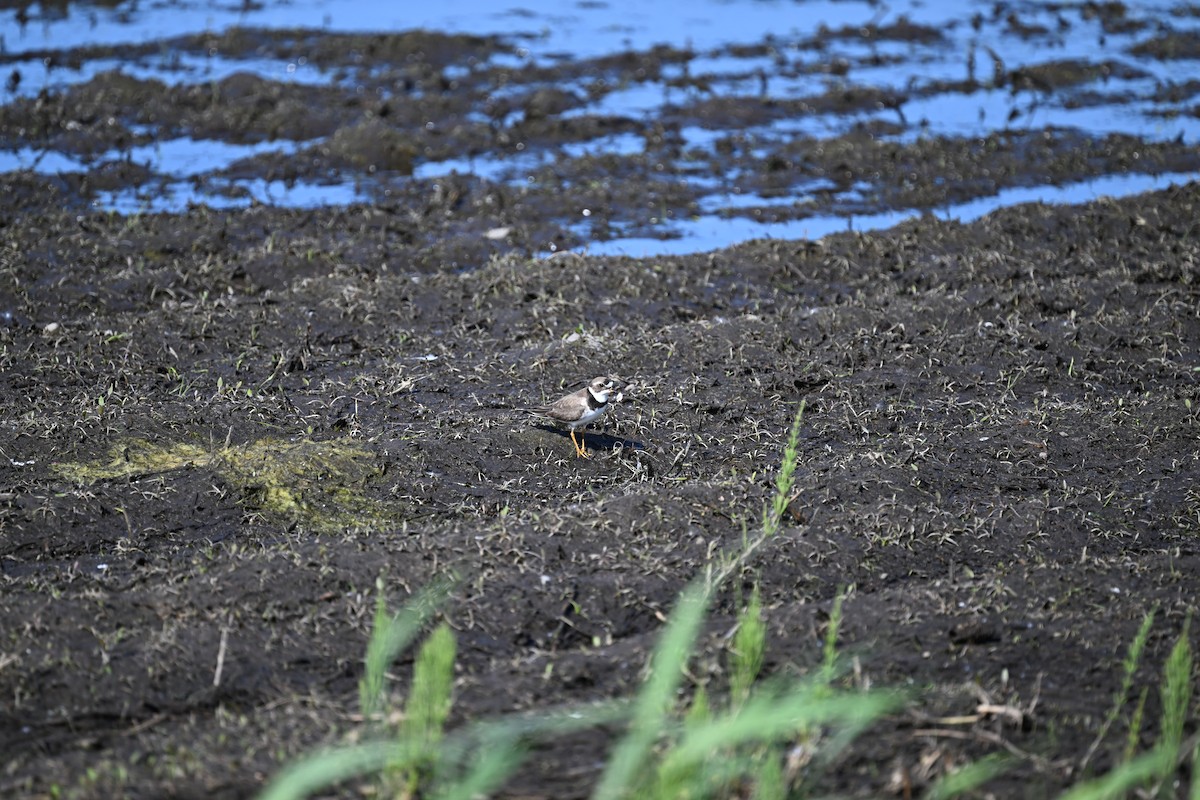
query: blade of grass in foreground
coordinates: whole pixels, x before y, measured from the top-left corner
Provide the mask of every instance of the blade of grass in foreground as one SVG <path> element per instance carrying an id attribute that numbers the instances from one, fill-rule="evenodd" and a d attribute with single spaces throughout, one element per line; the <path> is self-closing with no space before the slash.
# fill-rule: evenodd
<path id="1" fill-rule="evenodd" d="M 405 735 L 413 737 L 424 747 L 433 750 L 441 739 L 451 706 L 451 697 L 456 649 L 454 637 L 448 625 L 441 623 L 427 638 L 420 649 L 414 667 L 413 678 L 405 709 L 406 713 L 403 728 Z"/>
<path id="2" fill-rule="evenodd" d="M 347 748 L 340 748 L 308 755 L 284 768 L 260 796 L 258 800 L 297 800 L 330 786 L 361 775 L 381 772 L 396 756 L 396 744 L 388 741 L 366 743 Z"/>
<path id="3" fill-rule="evenodd" d="M 926 800 L 948 800 L 975 789 L 1010 769 L 1014 764 L 1013 760 L 1002 756 L 988 756 L 976 762 L 968 764 L 939 778 L 926 792 L 923 796 Z"/>
<path id="4" fill-rule="evenodd" d="M 389 615 L 382 577 L 376 583 L 378 593 L 374 623 L 365 658 L 364 675 L 359 684 L 360 711 L 368 722 L 380 711 L 383 701 L 386 672 L 398 655 L 406 649 L 416 636 L 425 622 L 449 595 L 452 583 L 445 581 L 439 581 L 421 591 L 394 615 Z"/>
<path id="5" fill-rule="evenodd" d="M 501 786 L 516 769 L 523 759 L 522 749 L 514 739 L 495 743 L 483 750 L 470 771 L 459 781 L 434 795 L 440 800 L 475 800 L 489 795 L 492 791 Z"/>
<path id="6" fill-rule="evenodd" d="M 1137 632 L 1130 644 L 1122 664 L 1122 678 L 1120 686 L 1114 695 L 1112 706 L 1095 737 L 1081 761 L 1078 770 L 1080 774 L 1084 774 L 1088 764 L 1127 704 L 1134 679 L 1142 657 L 1158 608 L 1154 608 L 1145 614 Z"/>
<path id="7" fill-rule="evenodd" d="M 1193 659 L 1189 636 L 1191 620 L 1190 615 L 1185 621 L 1180 635 L 1170 653 L 1164 668 L 1164 679 L 1160 689 L 1162 710 L 1161 731 L 1161 743 L 1174 753 L 1178 752 L 1183 741 L 1183 733 L 1191 702 L 1191 677 L 1193 665 Z"/>
<path id="8" fill-rule="evenodd" d="M 766 626 L 762 616 L 762 604 L 759 590 L 756 585 L 749 600 L 739 611 L 738 622 L 729 661 L 731 702 L 736 706 L 742 704 L 750 697 L 752 689 L 761 669 L 764 657 L 766 637 Z"/>
<path id="9" fill-rule="evenodd" d="M 683 671 L 683 667 L 692 651 L 706 608 L 709 596 L 703 583 L 693 583 L 681 595 L 651 659 L 651 673 L 635 701 L 630 728 L 615 749 L 593 795 L 596 800 L 615 800 L 625 796 L 633 785 L 655 742 L 667 726 L 667 721 Z"/>
<path id="10" fill-rule="evenodd" d="M 421 795 L 439 800 L 473 800 L 488 796 L 503 785 L 523 762 L 531 742 L 566 735 L 575 731 L 621 720 L 626 717 L 627 705 L 622 703 L 604 703 L 584 708 L 546 711 L 525 715 L 515 715 L 495 721 L 474 723 L 443 741 L 440 751 L 443 777 L 429 792 Z"/>
<path id="11" fill-rule="evenodd" d="M 627 717 L 628 704 L 611 702 L 580 709 L 558 710 L 510 717 L 496 721 L 471 724 L 441 741 L 438 752 L 447 769 L 442 770 L 445 777 L 425 796 L 442 800 L 466 800 L 494 792 L 521 765 L 525 741 L 537 741 L 604 724 L 610 724 Z M 300 800 L 344 781 L 380 774 L 400 761 L 410 760 L 422 751 L 414 746 L 391 739 L 382 739 L 305 755 L 282 770 L 258 800 Z"/>
<path id="12" fill-rule="evenodd" d="M 683 764 L 701 762 L 713 753 L 748 743 L 785 739 L 803 727 L 831 723 L 851 723 L 858 720 L 869 721 L 900 706 L 903 701 L 900 696 L 881 693 L 858 695 L 843 694 L 831 696 L 822 687 L 797 689 L 781 695 L 765 694 L 755 697 L 735 713 L 715 719 L 701 727 L 689 731 L 667 757 Z"/>
<path id="13" fill-rule="evenodd" d="M 1131 790 L 1146 783 L 1161 774 L 1173 764 L 1175 754 L 1165 747 L 1160 746 L 1124 764 L 1099 778 L 1077 786 L 1060 796 L 1058 800 L 1107 800 L 1111 798 L 1123 798 Z"/>

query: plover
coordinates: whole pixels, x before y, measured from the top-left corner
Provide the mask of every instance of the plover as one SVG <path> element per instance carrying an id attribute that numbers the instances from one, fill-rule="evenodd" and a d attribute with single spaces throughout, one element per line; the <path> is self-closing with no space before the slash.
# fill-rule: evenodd
<path id="1" fill-rule="evenodd" d="M 607 410 L 611 402 L 620 402 L 624 397 L 618 389 L 619 382 L 613 378 L 600 376 L 591 380 L 587 386 L 576 392 L 563 396 L 549 405 L 521 410 L 547 419 L 568 428 L 578 457 L 591 457 L 582 443 L 582 434 L 576 440 L 576 431 L 599 419 Z"/>

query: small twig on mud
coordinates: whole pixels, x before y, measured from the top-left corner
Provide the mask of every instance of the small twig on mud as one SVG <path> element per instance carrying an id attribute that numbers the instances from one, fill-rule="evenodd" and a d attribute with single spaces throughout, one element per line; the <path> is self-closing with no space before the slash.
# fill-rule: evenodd
<path id="1" fill-rule="evenodd" d="M 221 637 L 218 650 L 217 661 L 213 682 L 213 687 L 219 687 L 223 670 L 227 647 L 228 627 L 223 627 L 221 633 Z"/>
<path id="2" fill-rule="evenodd" d="M 1045 758 L 1021 749 L 1011 742 L 998 734 L 983 730 L 965 731 L 942 728 L 928 728 L 913 730 L 913 736 L 924 736 L 981 741 L 1001 746 L 1016 756 L 1034 763 L 1039 770 L 1048 771 L 1058 766 L 1067 766 L 1067 761 L 1052 762 Z"/>
<path id="3" fill-rule="evenodd" d="M 140 722 L 124 731 L 123 735 L 129 737 L 135 736 L 162 722 L 167 719 L 169 715 L 165 713 L 160 713 Z"/>

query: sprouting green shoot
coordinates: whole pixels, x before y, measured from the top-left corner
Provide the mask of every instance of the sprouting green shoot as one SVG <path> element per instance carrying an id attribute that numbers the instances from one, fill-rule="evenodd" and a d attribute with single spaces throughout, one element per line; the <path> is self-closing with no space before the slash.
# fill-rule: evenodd
<path id="1" fill-rule="evenodd" d="M 980 786 L 1004 772 L 1013 764 L 1013 760 L 998 756 L 989 756 L 950 772 L 939 779 L 922 795 L 925 800 L 941 800 L 959 796 Z"/>
<path id="2" fill-rule="evenodd" d="M 1128 700 L 1135 676 L 1140 663 L 1157 610 L 1153 609 L 1146 613 L 1138 630 L 1130 644 L 1122 664 L 1122 676 L 1121 685 L 1114 695 L 1112 705 L 1095 738 L 1080 763 L 1080 773 L 1084 770 L 1111 728 L 1115 723 Z M 1132 752 L 1128 752 L 1125 761 L 1132 757 Z M 1136 741 L 1136 733 L 1132 734 Z"/>
<path id="3" fill-rule="evenodd" d="M 406 705 L 405 729 L 408 734 L 417 738 L 430 748 L 436 746 L 442 737 L 443 729 L 450 710 L 454 663 L 456 652 L 455 638 L 448 625 L 443 623 L 434 630 L 423 644 L 415 664 L 411 692 Z"/>
<path id="4" fill-rule="evenodd" d="M 844 599 L 846 595 L 844 591 L 840 591 L 834 599 L 830 614 L 823 646 L 823 658 L 821 670 L 822 682 L 826 685 L 830 685 L 836 673 L 838 657 L 837 642 L 842 620 Z"/>
<path id="5" fill-rule="evenodd" d="M 1200 742 L 1198 742 L 1193 749 L 1191 756 L 1191 766 L 1192 780 L 1189 793 L 1189 800 L 1200 800 Z"/>
<path id="6" fill-rule="evenodd" d="M 1161 746 L 1165 747 L 1172 755 L 1172 765 L 1183 740 L 1183 731 L 1191 699 L 1191 678 L 1193 659 L 1189 637 L 1190 620 L 1189 616 L 1177 641 L 1168 657 L 1164 669 L 1164 679 L 1160 692 L 1162 711 L 1161 734 Z"/>
<path id="7" fill-rule="evenodd" d="M 1150 687 L 1144 687 L 1134 708 L 1130 721 L 1121 763 L 1126 763 L 1132 760 L 1139 744 L 1146 703 Z"/>
<path id="8" fill-rule="evenodd" d="M 434 630 L 422 645 L 415 663 L 410 692 L 405 707 L 405 714 L 397 735 L 397 758 L 389 770 L 403 788 L 400 793 L 409 796 L 414 795 L 422 779 L 428 779 L 439 758 L 439 747 L 444 736 L 444 726 L 450 710 L 455 652 L 455 639 L 449 628 L 444 622 Z"/>
<path id="9" fill-rule="evenodd" d="M 784 451 L 782 463 L 775 481 L 775 491 L 770 504 L 764 511 L 762 526 L 763 535 L 769 537 L 778 532 L 784 515 L 792 499 L 792 492 L 799 455 L 799 443 L 806 403 L 802 400 L 795 416 Z"/>
<path id="10" fill-rule="evenodd" d="M 1175 762 L 1165 748 L 1157 747 L 1150 751 L 1093 780 L 1077 785 L 1067 792 L 1059 796 L 1059 800 L 1117 800 L 1128 796 L 1129 792 L 1162 774 L 1165 764 Z"/>
<path id="11" fill-rule="evenodd" d="M 744 528 L 740 548 L 726 554 L 707 568 L 705 579 L 707 590 L 711 593 L 716 591 L 728 577 L 745 566 L 763 543 L 777 534 L 782 525 L 782 519 L 792 499 L 795 480 L 795 472 L 799 457 L 799 441 L 806 404 L 802 400 L 795 416 L 778 474 L 775 481 L 775 491 L 769 504 L 764 505 L 761 528 L 752 538 Z"/>
<path id="12" fill-rule="evenodd" d="M 762 604 L 759 590 L 756 585 L 749 600 L 739 613 L 737 629 L 733 639 L 730 655 L 731 683 L 730 690 L 734 707 L 739 706 L 748 699 L 752 687 L 762 666 L 765 651 L 766 629 L 762 616 Z"/>
<path id="13" fill-rule="evenodd" d="M 368 642 L 365 662 L 364 675 L 359 684 L 360 711 L 367 720 L 373 719 L 379 714 L 384 702 L 386 672 L 398 655 L 413 641 L 423 624 L 449 593 L 449 583 L 437 583 L 421 592 L 399 612 L 393 615 L 389 612 L 383 578 L 376 580 L 376 608 L 371 636 Z"/>
<path id="14" fill-rule="evenodd" d="M 711 717 L 707 693 L 703 686 L 698 686 L 694 692 L 691 704 L 687 712 L 685 719 L 685 728 L 694 728 L 707 722 Z"/>
<path id="15" fill-rule="evenodd" d="M 709 596 L 702 584 L 692 584 L 682 593 L 651 658 L 650 674 L 637 696 L 629 729 L 613 751 L 593 796 L 597 800 L 616 800 L 628 796 L 652 748 L 667 726 L 667 721 L 685 665 L 692 650 L 705 612 Z"/>

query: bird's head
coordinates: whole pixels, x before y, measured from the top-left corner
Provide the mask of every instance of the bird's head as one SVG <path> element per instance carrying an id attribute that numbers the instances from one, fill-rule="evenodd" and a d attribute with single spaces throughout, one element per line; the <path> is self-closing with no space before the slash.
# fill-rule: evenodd
<path id="1" fill-rule="evenodd" d="M 593 379 L 589 384 L 589 389 L 594 396 L 602 402 L 608 402 L 615 393 L 617 402 L 622 398 L 619 390 L 623 382 L 615 378 L 608 376 L 601 376 Z"/>

